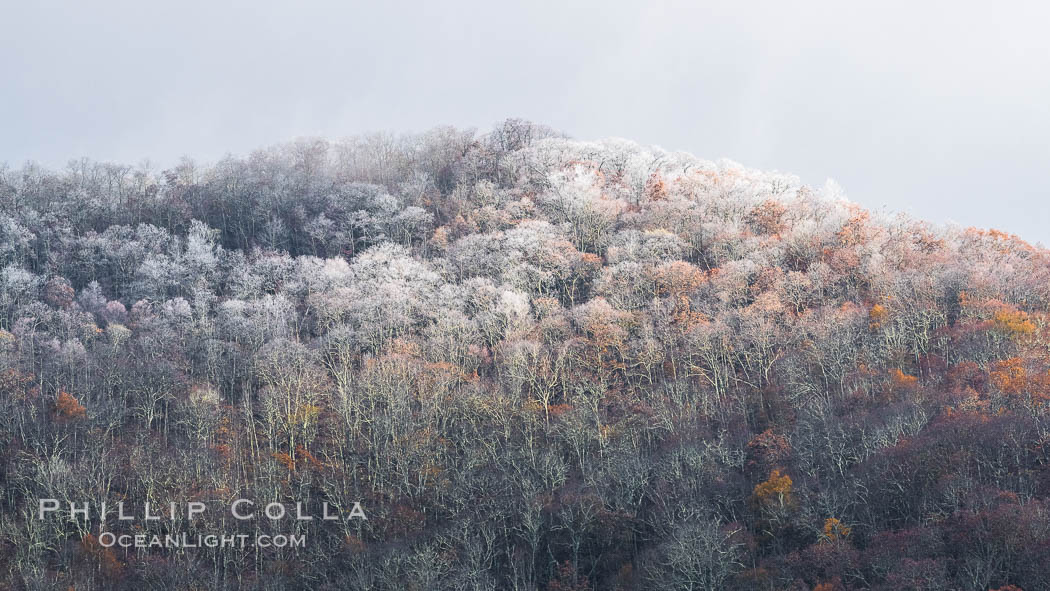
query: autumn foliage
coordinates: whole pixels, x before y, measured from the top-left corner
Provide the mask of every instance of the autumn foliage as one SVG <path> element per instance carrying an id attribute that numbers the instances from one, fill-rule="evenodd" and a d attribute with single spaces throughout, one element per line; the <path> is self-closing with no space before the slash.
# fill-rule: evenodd
<path id="1" fill-rule="evenodd" d="M 846 526 L 837 518 L 832 517 L 825 520 L 823 528 L 823 539 L 830 542 L 841 538 L 845 538 L 849 536 L 852 530 L 852 528 Z"/>
<path id="2" fill-rule="evenodd" d="M 342 141 L 302 140 L 205 165 L 187 160 L 164 170 L 81 160 L 60 171 L 0 166 L 0 519 L 0 589 L 250 589 L 793 590 L 1050 590 L 1050 252 L 1001 231 L 947 228 L 850 204 L 833 184 L 811 188 L 795 177 L 614 140 L 582 143 L 538 124 L 510 119 L 485 133 L 444 128 L 413 136 L 374 135 Z M 106 531 L 127 535 L 305 533 L 304 548 L 104 548 Z M 137 509 L 207 502 L 212 512 L 194 519 L 118 520 L 111 515 L 116 501 Z M 38 499 L 111 504 L 108 519 L 34 519 Z M 238 498 L 285 505 L 292 519 L 240 521 L 219 508 Z M 368 520 L 319 520 L 322 505 L 345 513 L 360 502 Z M 316 519 L 293 519 L 298 503 Z"/>
<path id="3" fill-rule="evenodd" d="M 86 408 L 80 404 L 78 400 L 70 394 L 64 391 L 60 391 L 57 396 L 55 402 L 55 414 L 59 421 L 71 421 L 84 418 L 86 415 Z"/>
<path id="4" fill-rule="evenodd" d="M 781 469 L 775 469 L 770 472 L 768 479 L 756 485 L 752 493 L 751 499 L 753 504 L 760 509 L 773 510 L 791 507 L 796 503 L 792 494 L 793 481 L 790 476 L 781 473 Z"/>

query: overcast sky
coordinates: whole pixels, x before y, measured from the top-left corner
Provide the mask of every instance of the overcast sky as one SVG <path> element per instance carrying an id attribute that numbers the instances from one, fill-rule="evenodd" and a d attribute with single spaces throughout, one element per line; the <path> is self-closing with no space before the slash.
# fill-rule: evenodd
<path id="1" fill-rule="evenodd" d="M 623 137 L 708 158 L 728 157 L 749 166 L 793 172 L 814 186 L 834 177 L 852 200 L 873 208 L 903 210 L 931 221 L 1000 228 L 1050 245 L 1050 10 L 1045 3 L 931 2 L 599 2 L 397 1 L 181 2 L 1 0 L 5 22 L 0 31 L 0 160 L 17 166 L 30 159 L 57 168 L 76 157 L 137 163 L 147 157 L 162 167 L 186 154 L 204 162 L 301 136 L 339 137 L 370 131 L 410 132 L 445 124 L 483 129 L 510 116 L 546 123 L 581 139 Z"/>

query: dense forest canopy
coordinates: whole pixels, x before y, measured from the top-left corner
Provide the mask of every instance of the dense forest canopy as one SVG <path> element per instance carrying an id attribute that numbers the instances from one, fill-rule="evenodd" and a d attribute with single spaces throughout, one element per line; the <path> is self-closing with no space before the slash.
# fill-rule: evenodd
<path id="1" fill-rule="evenodd" d="M 0 168 L 0 511 L 0 561 L 5 588 L 28 589 L 719 589 L 1050 589 L 1050 333 L 1050 253 L 999 231 L 934 227 L 902 216 L 871 213 L 847 201 L 833 184 L 815 190 L 792 177 L 616 141 L 578 142 L 540 125 L 510 119 L 487 134 L 444 128 L 408 138 L 377 135 L 341 142 L 305 140 L 202 166 L 187 160 L 166 171 L 79 160 L 60 173 L 33 166 Z M 369 519 L 334 522 L 232 522 L 226 515 L 131 522 L 35 519 L 38 498 L 131 504 L 254 499 L 259 503 L 363 505 Z M 302 549 L 126 549 L 99 544 L 103 531 L 163 532 L 302 531 L 310 541 Z"/>

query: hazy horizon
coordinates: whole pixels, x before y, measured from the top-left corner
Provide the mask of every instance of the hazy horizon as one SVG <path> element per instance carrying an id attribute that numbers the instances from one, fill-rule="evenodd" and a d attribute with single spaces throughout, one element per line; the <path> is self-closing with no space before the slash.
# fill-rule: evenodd
<path id="1" fill-rule="evenodd" d="M 164 8 L 113 0 L 94 6 L 57 2 L 10 6 L 12 26 L 0 34 L 0 53 L 7 63 L 6 90 L 0 96 L 5 132 L 0 138 L 0 160 L 15 168 L 30 160 L 55 169 L 78 157 L 135 164 L 147 159 L 164 168 L 184 156 L 206 162 L 302 137 L 340 138 L 372 132 L 412 133 L 443 125 L 482 129 L 511 116 L 549 125 L 579 139 L 623 138 L 708 159 L 728 158 L 750 167 L 794 173 L 813 186 L 835 178 L 850 199 L 868 208 L 901 211 L 934 222 L 999 228 L 1034 242 L 1050 243 L 1050 178 L 1043 170 L 1049 158 L 1050 86 L 1050 43 L 1039 31 L 1050 9 L 1025 2 L 987 12 L 945 4 L 895 4 L 849 10 L 827 1 L 785 6 L 769 2 L 714 7 L 672 2 L 641 6 L 616 3 L 563 4 L 540 2 L 516 8 L 473 2 L 417 7 L 405 2 L 358 8 L 330 2 L 212 4 L 197 1 Z"/>

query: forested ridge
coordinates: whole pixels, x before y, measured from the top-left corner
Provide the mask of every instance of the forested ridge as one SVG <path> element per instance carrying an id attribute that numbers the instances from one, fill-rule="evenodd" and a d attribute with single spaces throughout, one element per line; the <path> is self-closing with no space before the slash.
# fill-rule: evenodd
<path id="1" fill-rule="evenodd" d="M 998 231 L 936 227 L 900 215 L 870 212 L 846 200 L 835 185 L 809 188 L 797 178 L 614 140 L 581 142 L 539 125 L 510 119 L 487 133 L 443 128 L 415 136 L 374 135 L 338 142 L 302 140 L 204 166 L 187 160 L 167 170 L 77 160 L 61 172 L 30 165 L 0 167 L 0 585 L 12 589 L 535 589 L 1050 590 L 1050 252 Z M 39 499 L 161 505 L 237 500 L 346 507 L 360 501 L 369 519 L 332 522 L 236 521 L 218 509 L 201 518 L 148 521 L 36 519 Z M 305 549 L 126 549 L 99 544 L 103 533 L 302 532 Z"/>

